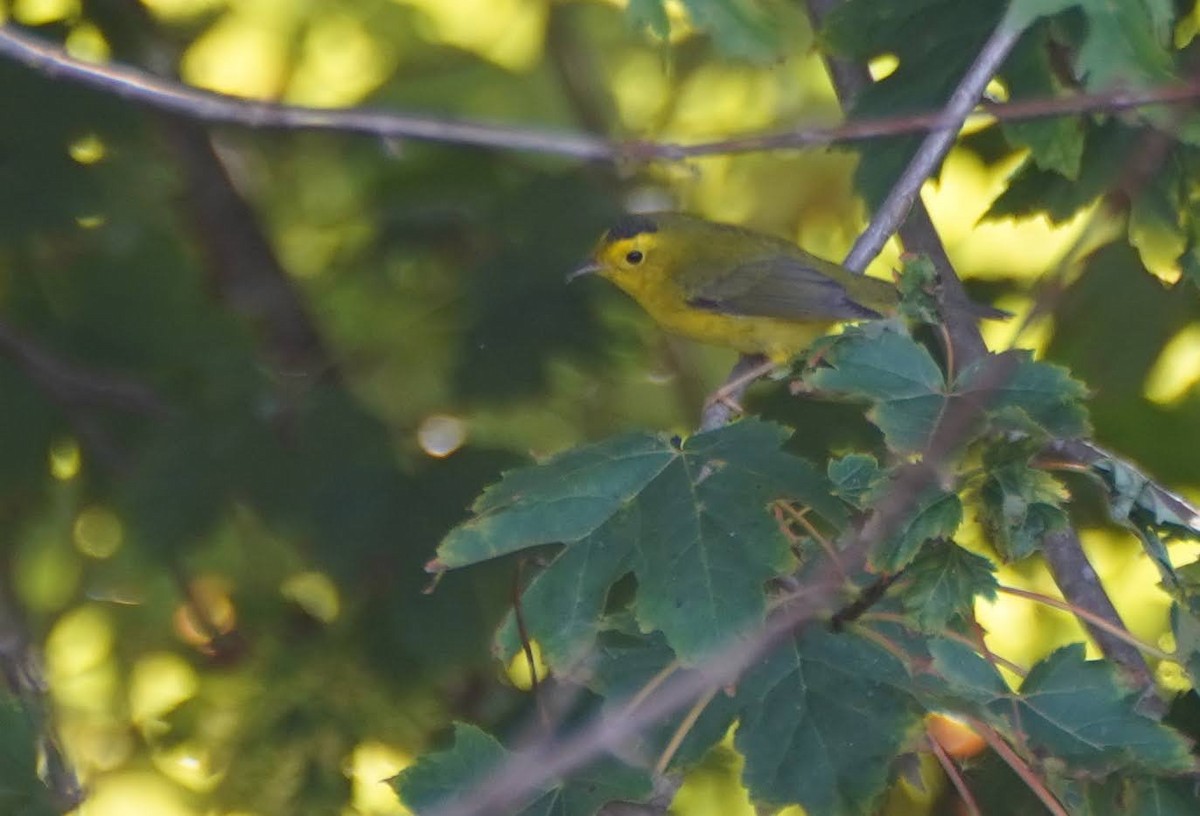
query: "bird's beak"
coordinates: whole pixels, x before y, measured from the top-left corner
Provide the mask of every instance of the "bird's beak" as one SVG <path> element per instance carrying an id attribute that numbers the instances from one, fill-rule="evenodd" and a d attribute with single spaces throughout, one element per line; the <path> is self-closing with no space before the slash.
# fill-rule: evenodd
<path id="1" fill-rule="evenodd" d="M 593 261 L 589 261 L 568 274 L 565 279 L 568 283 L 582 276 L 596 273 L 601 270 L 601 266 L 597 263 Z"/>

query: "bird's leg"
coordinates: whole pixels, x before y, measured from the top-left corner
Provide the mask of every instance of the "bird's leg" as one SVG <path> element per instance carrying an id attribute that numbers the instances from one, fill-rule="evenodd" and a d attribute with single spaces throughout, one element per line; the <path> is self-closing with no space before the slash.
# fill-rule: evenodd
<path id="1" fill-rule="evenodd" d="M 742 357 L 726 382 L 709 397 L 706 403 L 708 405 L 723 403 L 741 414 L 742 409 L 738 401 L 746 389 L 751 383 L 775 370 L 778 366 L 773 361 L 760 355 Z"/>

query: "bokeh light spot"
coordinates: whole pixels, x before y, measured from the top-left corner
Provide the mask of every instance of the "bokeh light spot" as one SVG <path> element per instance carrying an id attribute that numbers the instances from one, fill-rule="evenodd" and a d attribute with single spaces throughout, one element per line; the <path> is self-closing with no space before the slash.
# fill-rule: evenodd
<path id="1" fill-rule="evenodd" d="M 529 658 L 522 647 L 509 662 L 506 671 L 509 680 L 515 688 L 524 691 L 532 690 L 533 678 Z M 549 668 L 542 656 L 540 645 L 535 639 L 529 643 L 533 661 L 533 668 L 537 673 L 539 680 L 544 680 L 549 674 Z"/>
<path id="2" fill-rule="evenodd" d="M 130 715 L 134 722 L 145 723 L 162 717 L 183 702 L 194 696 L 198 688 L 198 680 L 195 671 L 189 663 L 180 656 L 169 652 L 157 652 L 141 657 L 132 668 L 129 684 Z"/>
<path id="3" fill-rule="evenodd" d="M 115 554 L 123 542 L 123 525 L 115 513 L 104 507 L 96 505 L 84 509 L 77 517 L 73 526 L 73 539 L 77 548 L 84 554 L 97 559 L 106 559 Z"/>
<path id="4" fill-rule="evenodd" d="M 358 19 L 346 14 L 333 14 L 313 21 L 308 30 L 301 59 L 290 81 L 287 96 L 288 101 L 314 106 L 343 107 L 357 103 L 383 83 L 390 68 L 375 40 Z"/>
<path id="5" fill-rule="evenodd" d="M 152 814 L 156 816 L 194 816 L 194 812 L 182 802 L 182 792 L 161 777 L 149 771 L 136 771 L 105 776 L 97 779 L 81 814 L 88 816 L 127 816 L 131 814 Z"/>
<path id="6" fill-rule="evenodd" d="M 80 7 L 79 0 L 14 0 L 11 7 L 13 17 L 17 22 L 30 26 L 45 25 L 67 19 L 77 18 L 80 13 Z"/>
<path id="7" fill-rule="evenodd" d="M 868 67 L 872 80 L 876 82 L 886 78 L 894 73 L 899 67 L 899 59 L 895 54 L 888 53 L 877 56 L 869 61 Z"/>
<path id="8" fill-rule="evenodd" d="M 382 743 L 370 741 L 359 744 L 355 749 L 350 760 L 350 774 L 353 786 L 353 802 L 357 812 L 381 816 L 398 816 L 409 813 L 400 802 L 393 787 L 386 781 L 413 763 L 411 756 Z"/>
<path id="9" fill-rule="evenodd" d="M 106 151 L 104 143 L 95 133 L 84 136 L 76 140 L 68 146 L 68 152 L 72 159 L 81 164 L 88 165 L 99 162 L 105 157 Z"/>
<path id="10" fill-rule="evenodd" d="M 285 43 L 279 32 L 249 16 L 229 13 L 193 42 L 182 60 L 181 71 L 184 79 L 194 85 L 222 93 L 260 99 L 273 99 L 279 96 L 286 66 Z"/>
<path id="11" fill-rule="evenodd" d="M 432 457 L 443 458 L 452 454 L 465 443 L 467 436 L 467 426 L 462 420 L 452 416 L 435 414 L 428 417 L 420 424 L 417 432 L 418 442 L 423 451 Z"/>
<path id="12" fill-rule="evenodd" d="M 340 613 L 340 597 L 335 585 L 325 574 L 310 570 L 290 577 L 283 584 L 281 591 L 284 596 L 304 609 L 308 614 L 325 623 L 332 623 Z"/>
<path id="13" fill-rule="evenodd" d="M 86 604 L 64 614 L 52 629 L 47 639 L 45 652 L 48 667 L 52 676 L 68 676 L 81 674 L 95 668 L 107 660 L 111 653 L 113 645 L 113 633 L 110 619 L 104 610 L 93 604 Z"/>
<path id="14" fill-rule="evenodd" d="M 82 61 L 97 63 L 104 63 L 110 59 L 111 53 L 108 43 L 103 34 L 98 28 L 90 24 L 81 24 L 72 28 L 64 43 L 64 50 L 70 55 Z"/>
<path id="15" fill-rule="evenodd" d="M 155 16 L 164 19 L 172 19 L 194 17 L 211 10 L 225 5 L 228 0 L 141 0 L 142 4 L 154 12 Z"/>
<path id="16" fill-rule="evenodd" d="M 1179 332 L 1166 343 L 1145 379 L 1144 392 L 1147 399 L 1160 404 L 1169 405 L 1178 402 L 1200 381 L 1200 323 L 1193 323 Z"/>
<path id="17" fill-rule="evenodd" d="M 50 473 L 58 481 L 68 481 L 75 478 L 80 472 L 82 465 L 82 453 L 77 441 L 72 438 L 64 438 L 54 442 L 50 448 L 48 456 Z"/>

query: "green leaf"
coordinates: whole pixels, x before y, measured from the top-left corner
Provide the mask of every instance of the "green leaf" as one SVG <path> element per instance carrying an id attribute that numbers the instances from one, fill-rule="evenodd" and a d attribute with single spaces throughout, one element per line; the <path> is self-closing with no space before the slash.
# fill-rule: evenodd
<path id="1" fill-rule="evenodd" d="M 607 521 L 674 461 L 677 453 L 660 437 L 647 434 L 629 434 L 560 454 L 544 464 L 507 473 L 500 483 L 488 488 L 472 506 L 476 517 L 452 530 L 440 544 L 434 569 L 452 569 L 545 543 L 579 541 Z"/>
<path id="2" fill-rule="evenodd" d="M 777 21 L 763 11 L 763 7 L 746 0 L 682 0 L 696 26 L 711 34 L 719 49 L 726 55 L 756 60 L 767 60 L 777 55 L 781 47 L 781 32 Z"/>
<path id="3" fill-rule="evenodd" d="M 836 634 L 814 627 L 777 649 L 739 683 L 738 700 L 743 706 L 734 744 L 746 758 L 744 781 L 756 801 L 776 805 L 799 803 L 812 815 L 871 813 L 888 784 L 890 766 L 921 722 L 922 712 L 903 688 L 909 682 L 905 667 L 883 647 L 849 632 Z"/>
<path id="4" fill-rule="evenodd" d="M 1200 801 L 1194 783 L 1187 779 L 1169 779 L 1149 777 L 1140 777 L 1127 782 L 1131 795 L 1125 800 L 1130 802 L 1125 812 L 1139 816 L 1191 816 L 1200 810 Z"/>
<path id="5" fill-rule="evenodd" d="M 992 220 L 1008 217 L 1022 218 L 1043 215 L 1056 224 L 1068 220 L 1116 185 L 1127 157 L 1136 151 L 1141 131 L 1116 120 L 1110 120 L 1099 126 L 1091 126 L 1086 133 L 1077 176 L 1067 177 L 1051 170 L 1043 169 L 1032 159 L 1027 161 L 1011 175 L 1003 192 L 995 200 L 982 218 Z"/>
<path id="6" fill-rule="evenodd" d="M 833 343 L 822 359 L 824 365 L 808 374 L 804 381 L 814 389 L 870 400 L 873 404 L 867 416 L 883 432 L 888 446 L 899 452 L 915 452 L 923 449 L 941 413 L 945 400 L 945 385 L 941 372 L 928 352 L 906 335 L 878 325 L 849 329 Z"/>
<path id="7" fill-rule="evenodd" d="M 786 436 L 780 429 L 760 423 L 742 422 L 719 431 L 690 438 L 668 478 L 655 479 L 638 497 L 640 529 L 635 545 L 635 571 L 638 581 L 636 615 L 643 627 L 662 630 L 682 660 L 691 661 L 761 621 L 765 608 L 763 581 L 786 570 L 793 558 L 774 520 L 765 510 L 770 500 L 790 496 L 820 512 L 829 500 L 827 483 L 807 462 L 776 452 Z"/>
<path id="8" fill-rule="evenodd" d="M 526 613 L 533 636 L 547 638 L 552 658 L 568 661 L 588 644 L 605 595 L 605 587 L 630 568 L 638 578 L 635 612 L 643 628 L 661 630 L 683 660 L 692 660 L 760 621 L 765 608 L 764 582 L 793 563 L 787 542 L 767 509 L 772 500 L 787 499 L 803 503 L 837 529 L 845 522 L 845 506 L 830 494 L 828 482 L 807 462 L 778 450 L 788 433 L 763 422 L 745 421 L 680 442 L 649 435 L 627 436 L 563 454 L 540 466 L 515 471 L 487 491 L 475 505 L 479 515 L 450 532 L 439 549 L 434 568 L 445 569 L 560 540 L 585 551 L 555 562 L 538 582 Z M 512 649 L 511 628 L 501 648 Z"/>
<path id="9" fill-rule="evenodd" d="M 1026 557 L 1037 551 L 1046 535 L 1064 529 L 1070 521 L 1060 504 L 1068 498 L 1065 488 L 1055 477 L 1043 471 L 1032 469 L 1022 462 L 1009 462 L 989 468 L 986 479 L 980 488 L 981 509 L 980 519 L 998 551 L 1007 561 L 1015 561 Z"/>
<path id="10" fill-rule="evenodd" d="M 979 597 L 990 600 L 995 598 L 998 584 L 991 561 L 984 557 L 970 552 L 949 540 L 924 548 L 905 570 L 906 586 L 901 596 L 903 603 L 923 630 L 933 632 L 942 630 L 954 620 L 968 618 L 973 610 L 975 599 Z"/>
<path id="11" fill-rule="evenodd" d="M 637 534 L 635 513 L 619 512 L 588 538 L 562 550 L 550 565 L 535 577 L 520 597 L 529 637 L 538 642 L 547 664 L 558 670 L 567 669 L 590 650 L 600 624 L 610 586 L 632 568 L 632 542 Z M 522 648 L 514 613 L 510 612 L 496 637 L 497 649 L 505 661 Z"/>
<path id="12" fill-rule="evenodd" d="M 1196 612 L 1196 601 L 1191 599 L 1187 605 L 1177 602 L 1172 604 L 1170 612 L 1170 624 L 1175 643 L 1175 652 L 1192 681 L 1194 687 L 1200 687 L 1200 619 Z M 1187 585 L 1191 596 L 1195 598 L 1196 585 L 1189 581 Z"/>
<path id="13" fill-rule="evenodd" d="M 1086 435 L 1090 429 L 1084 402 L 1087 395 L 1086 387 L 1071 377 L 1069 371 L 1061 366 L 1035 361 L 1029 351 L 1017 350 L 981 358 L 966 368 L 957 378 L 954 391 L 958 394 L 969 395 L 989 385 L 986 406 L 990 423 L 995 428 L 1025 432 L 1036 431 L 1059 437 L 1076 437 Z M 1015 360 L 1015 367 L 1001 382 L 993 384 L 990 380 L 997 365 L 1009 364 Z"/>
<path id="14" fill-rule="evenodd" d="M 1032 748 L 1044 754 L 1062 759 L 1074 768 L 1102 773 L 1118 769 L 1140 768 L 1159 773 L 1181 772 L 1191 768 L 1190 745 L 1181 735 L 1136 711 L 1137 693 L 1122 686 L 1111 664 L 1101 661 L 1087 661 L 1083 644 L 1072 644 L 1057 650 L 1034 666 L 1024 681 L 1016 698 L 995 701 L 989 706 L 996 716 L 1013 719 L 1009 725 L 1022 733 Z"/>
<path id="15" fill-rule="evenodd" d="M 683 0 L 683 5 L 696 28 L 709 34 L 720 51 L 727 56 L 759 61 L 765 61 L 776 57 L 780 52 L 782 44 L 780 21 L 757 4 L 748 0 Z M 647 26 L 659 39 L 664 39 L 670 34 L 670 23 L 663 0 L 631 0 L 626 11 L 634 25 Z"/>
<path id="16" fill-rule="evenodd" d="M 1039 18 L 1054 15 L 1070 8 L 1076 8 L 1083 13 L 1086 22 L 1084 40 L 1076 45 L 1076 69 L 1090 91 L 1106 90 L 1116 85 L 1142 87 L 1163 83 L 1172 79 L 1169 39 L 1175 13 L 1170 0 L 1131 0 L 1115 4 L 1105 0 L 1013 0 L 1005 24 L 1023 29 Z"/>
<path id="17" fill-rule="evenodd" d="M 935 489 L 926 492 L 915 504 L 915 509 L 907 519 L 870 557 L 874 567 L 886 573 L 895 573 L 914 559 L 928 541 L 952 537 L 961 523 L 963 514 L 961 501 L 956 494 Z"/>
<path id="18" fill-rule="evenodd" d="M 922 683 L 940 702 L 948 703 L 950 708 L 965 708 L 976 713 L 986 713 L 986 705 L 1010 694 L 1007 684 L 994 666 L 969 646 L 958 641 L 938 638 L 930 641 L 928 647 L 932 660 L 933 672 L 922 676 Z"/>
<path id="19" fill-rule="evenodd" d="M 900 312 L 908 319 L 932 325 L 938 323 L 938 304 L 935 294 L 937 283 L 936 267 L 926 255 L 918 255 L 913 257 L 902 259 L 902 264 L 897 283 L 901 296 Z"/>
<path id="20" fill-rule="evenodd" d="M 1136 711 L 1137 693 L 1122 687 L 1111 664 L 1103 661 L 1086 661 L 1084 644 L 1072 644 L 1057 650 L 1033 667 L 1021 686 L 1020 695 L 1015 701 L 998 701 L 991 706 L 995 714 L 1014 717 L 1013 726 L 1021 731 L 1034 749 L 1064 760 L 1075 768 L 1098 772 L 1135 767 L 1155 772 L 1181 772 L 1191 769 L 1190 745 L 1181 735 Z"/>
<path id="21" fill-rule="evenodd" d="M 871 493 L 883 478 L 883 473 L 875 457 L 865 454 L 854 453 L 837 459 L 831 459 L 827 467 L 827 474 L 833 486 L 832 494 L 861 509 Z"/>
<path id="22" fill-rule="evenodd" d="M 1030 158 L 1039 169 L 1056 173 L 1064 178 L 1073 180 L 1078 178 L 1085 144 L 1085 128 L 1079 117 L 1062 116 L 1038 120 L 1001 122 L 1000 126 L 1009 144 L 1030 149 Z M 1023 36 L 1003 65 L 1002 75 L 1008 87 L 1010 100 L 1043 99 L 1053 96 L 1061 90 L 1050 61 L 1051 45 L 1046 24 L 1035 26 Z"/>
<path id="23" fill-rule="evenodd" d="M 1169 493 L 1163 488 L 1155 484 L 1129 463 L 1110 458 L 1101 458 L 1091 463 L 1091 471 L 1107 489 L 1109 515 L 1115 521 L 1132 530 L 1142 542 L 1145 550 L 1158 568 L 1166 588 L 1176 588 L 1179 582 L 1178 572 L 1173 565 L 1163 537 L 1200 539 L 1200 515 L 1193 512 L 1194 508 L 1186 499 Z"/>
<path id="24" fill-rule="evenodd" d="M 454 743 L 448 750 L 426 755 L 392 779 L 391 783 L 406 806 L 419 815 L 447 805 L 491 773 L 512 756 L 497 740 L 474 726 L 459 723 L 454 726 Z M 524 816 L 592 816 L 605 804 L 612 801 L 639 801 L 651 793 L 652 787 L 647 774 L 611 759 L 603 759 L 533 795 L 530 803 L 511 812 Z"/>
<path id="25" fill-rule="evenodd" d="M 457 793 L 461 793 L 484 778 L 506 758 L 507 752 L 495 738 L 475 726 L 457 722 L 454 726 L 452 746 L 446 750 L 424 755 L 417 763 L 402 771 L 390 781 L 403 802 L 416 813 L 444 804 Z"/>
<path id="26" fill-rule="evenodd" d="M 1033 667 L 1016 694 L 1010 691 L 994 667 L 964 644 L 939 639 L 930 643 L 934 673 L 922 677 L 922 684 L 940 704 L 954 708 L 953 698 L 959 698 L 957 705 L 986 716 L 993 725 L 1042 757 L 1059 759 L 1074 772 L 1105 773 L 1119 769 L 1124 773 L 1140 768 L 1153 773 L 1177 773 L 1191 768 L 1190 745 L 1179 733 L 1137 711 L 1138 693 L 1123 686 L 1110 662 L 1086 660 L 1084 644 L 1072 644 L 1057 650 Z"/>

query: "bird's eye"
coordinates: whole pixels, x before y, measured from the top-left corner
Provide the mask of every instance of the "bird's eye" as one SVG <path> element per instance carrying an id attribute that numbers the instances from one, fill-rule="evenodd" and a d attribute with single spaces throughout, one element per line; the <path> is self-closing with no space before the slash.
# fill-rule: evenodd
<path id="1" fill-rule="evenodd" d="M 637 265 L 643 260 L 644 256 L 642 252 L 635 250 L 628 252 L 625 259 L 630 265 Z"/>

